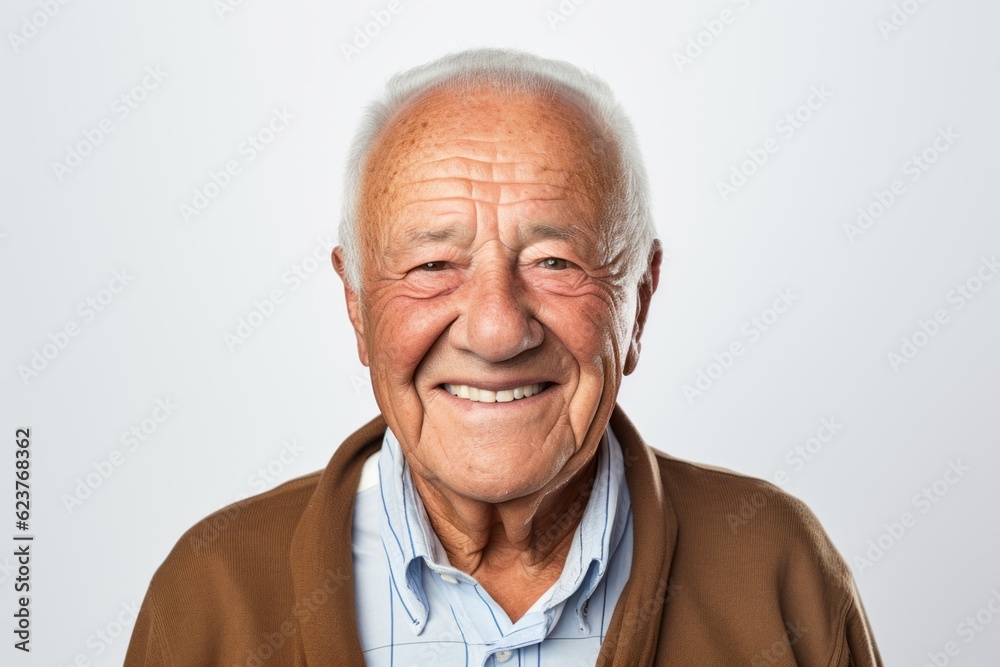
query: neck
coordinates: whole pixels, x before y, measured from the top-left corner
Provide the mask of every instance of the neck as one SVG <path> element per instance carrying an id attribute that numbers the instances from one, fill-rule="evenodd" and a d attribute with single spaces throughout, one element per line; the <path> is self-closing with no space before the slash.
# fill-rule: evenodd
<path id="1" fill-rule="evenodd" d="M 443 546 L 453 567 L 474 576 L 514 620 L 559 578 L 577 526 L 583 514 L 593 487 L 597 464 L 596 451 L 578 469 L 527 496 L 500 503 L 489 503 L 462 497 L 415 474 L 413 480 L 434 530 Z"/>

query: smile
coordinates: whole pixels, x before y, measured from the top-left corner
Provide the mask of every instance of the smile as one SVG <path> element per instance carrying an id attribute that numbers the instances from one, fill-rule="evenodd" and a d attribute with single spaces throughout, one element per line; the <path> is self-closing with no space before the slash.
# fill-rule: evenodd
<path id="1" fill-rule="evenodd" d="M 453 396 L 475 402 L 493 403 L 498 402 L 509 402 L 530 397 L 539 393 L 552 384 L 548 382 L 530 384 L 506 390 L 494 391 L 466 385 L 450 384 L 445 383 L 441 386 Z"/>

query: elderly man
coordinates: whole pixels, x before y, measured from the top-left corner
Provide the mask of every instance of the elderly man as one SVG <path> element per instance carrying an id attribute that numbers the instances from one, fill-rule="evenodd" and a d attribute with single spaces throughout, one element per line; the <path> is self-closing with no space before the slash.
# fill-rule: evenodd
<path id="1" fill-rule="evenodd" d="M 761 665 L 864 666 L 882 664 L 849 570 L 811 513 L 800 503 L 763 481 L 671 458 L 647 446 L 616 403 L 621 380 L 637 366 L 643 327 L 659 276 L 661 253 L 651 222 L 648 187 L 630 124 L 604 83 L 570 65 L 512 51 L 484 50 L 459 53 L 393 77 L 383 98 L 372 105 L 350 153 L 340 246 L 333 253 L 362 363 L 369 367 L 380 415 L 343 442 L 324 471 L 297 479 L 212 515 L 188 531 L 153 577 L 129 649 L 126 665 L 618 665 Z M 730 519 L 749 505 L 756 511 L 736 524 Z"/>

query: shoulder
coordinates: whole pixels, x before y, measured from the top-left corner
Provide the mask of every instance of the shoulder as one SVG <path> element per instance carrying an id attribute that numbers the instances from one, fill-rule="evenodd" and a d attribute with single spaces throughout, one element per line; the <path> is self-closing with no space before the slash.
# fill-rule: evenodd
<path id="1" fill-rule="evenodd" d="M 288 545 L 297 523 L 319 481 L 322 471 L 316 471 L 284 483 L 266 492 L 239 500 L 210 514 L 196 523 L 184 533 L 171 553 L 172 557 L 194 556 L 225 557 L 237 553 L 255 552 L 265 546 L 262 542 Z"/>
<path id="2" fill-rule="evenodd" d="M 365 458 L 376 448 L 385 425 L 379 416 L 360 428 L 339 446 L 325 469 L 289 481 L 264 493 L 240 500 L 202 518 L 182 535 L 153 576 L 135 624 L 125 664 L 233 664 L 266 651 L 276 657 L 279 653 L 287 662 L 300 658 L 301 642 L 288 640 L 315 609 L 297 605 L 296 587 L 321 577 L 323 588 L 312 592 L 327 593 L 329 571 L 319 571 L 316 564 L 341 557 L 344 543 L 350 559 L 349 542 L 338 540 L 338 531 L 349 530 L 350 515 L 343 510 L 351 504 Z"/>
<path id="3" fill-rule="evenodd" d="M 863 612 L 853 577 L 849 567 L 808 505 L 770 482 L 722 468 L 682 460 L 655 451 L 665 495 L 669 498 L 678 525 L 672 573 L 675 582 L 708 599 L 722 600 L 742 619 L 765 613 L 768 604 L 777 605 L 773 613 L 810 630 L 811 639 L 826 647 L 843 642 L 850 615 Z"/>
<path id="4" fill-rule="evenodd" d="M 680 617 L 695 618 L 704 615 L 727 618 L 733 627 L 754 628 L 746 642 L 755 652 L 751 664 L 772 664 L 780 651 L 792 650 L 800 664 L 862 665 L 875 666 L 882 664 L 852 573 L 815 514 L 803 502 L 770 482 L 721 468 L 684 461 L 654 450 L 663 488 L 676 516 L 677 536 L 670 579 L 676 591 L 673 601 Z M 769 650 L 760 650 L 761 636 L 774 638 Z"/>
<path id="5" fill-rule="evenodd" d="M 654 450 L 664 488 L 676 510 L 686 516 L 693 515 L 708 529 L 723 529 L 735 535 L 743 530 L 756 531 L 764 530 L 793 537 L 801 537 L 819 527 L 819 521 L 805 503 L 774 484 L 765 480 L 719 467 L 682 460 Z"/>
<path id="6" fill-rule="evenodd" d="M 279 589 L 291 588 L 289 555 L 293 535 L 300 518 L 316 487 L 321 473 L 318 471 L 289 481 L 269 491 L 237 501 L 210 514 L 193 525 L 181 536 L 153 576 L 151 590 L 155 589 L 162 604 L 170 604 L 170 597 L 180 603 L 194 595 L 208 599 L 216 591 L 252 590 L 261 591 L 269 589 L 276 595 Z"/>
<path id="7" fill-rule="evenodd" d="M 804 502 L 768 481 L 719 467 L 682 460 L 654 450 L 665 492 L 669 498 L 676 514 L 681 539 L 696 539 L 707 545 L 728 548 L 731 554 L 745 554 L 785 569 L 794 565 L 796 557 L 821 568 L 823 573 L 847 583 L 850 578 L 849 570 L 816 516 Z"/>
<path id="8" fill-rule="evenodd" d="M 370 479 L 371 451 L 377 448 L 386 425 L 378 416 L 354 432 L 338 447 L 326 468 L 293 479 L 263 493 L 239 500 L 210 514 L 193 525 L 182 535 L 152 578 L 151 589 L 164 590 L 197 587 L 199 591 L 218 590 L 251 590 L 255 596 L 268 590 L 291 589 L 293 537 L 310 511 L 314 519 L 308 530 L 315 531 L 326 521 L 330 521 L 329 530 L 334 531 L 338 504 L 334 496 L 341 493 L 346 468 L 367 474 L 362 481 Z"/>
<path id="9" fill-rule="evenodd" d="M 300 517 L 316 488 L 320 473 L 316 472 L 290 481 L 264 493 L 240 500 L 205 517 L 186 531 L 154 574 L 138 617 L 125 664 L 222 664 L 236 659 L 245 648 L 244 641 L 265 629 L 286 631 L 294 602 L 290 563 L 291 540 Z"/>

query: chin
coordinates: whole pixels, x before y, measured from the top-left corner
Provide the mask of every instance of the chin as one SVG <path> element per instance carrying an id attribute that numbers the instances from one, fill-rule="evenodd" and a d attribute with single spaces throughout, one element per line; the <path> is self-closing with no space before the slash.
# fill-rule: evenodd
<path id="1" fill-rule="evenodd" d="M 524 471 L 513 471 L 509 474 L 498 477 L 496 471 L 478 474 L 472 472 L 461 475 L 459 479 L 451 480 L 449 485 L 453 491 L 466 498 L 493 504 L 500 503 L 532 494 L 544 486 L 549 480 L 542 475 L 532 476 L 525 476 Z"/>

